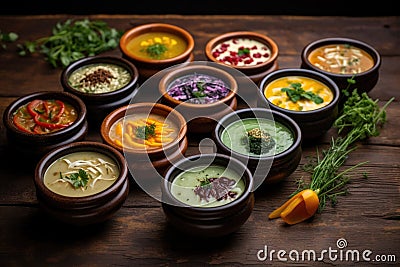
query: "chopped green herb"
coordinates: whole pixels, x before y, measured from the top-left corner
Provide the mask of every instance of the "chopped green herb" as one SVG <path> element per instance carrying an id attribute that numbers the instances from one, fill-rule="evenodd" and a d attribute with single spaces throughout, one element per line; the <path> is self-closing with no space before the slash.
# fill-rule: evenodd
<path id="1" fill-rule="evenodd" d="M 250 50 L 247 48 L 240 48 L 238 51 L 238 56 L 242 56 L 251 54 L 250 53 Z"/>
<path id="2" fill-rule="evenodd" d="M 140 126 L 136 128 L 136 137 L 140 138 L 141 139 L 147 140 L 150 136 L 155 136 L 155 131 L 156 125 L 154 122 L 153 124 L 144 126 Z"/>
<path id="3" fill-rule="evenodd" d="M 255 128 L 247 132 L 247 135 L 242 137 L 241 142 L 247 146 L 250 153 L 256 154 L 258 155 L 266 153 L 270 150 L 275 146 L 275 142 L 271 135 L 268 133 L 258 128 Z"/>
<path id="4" fill-rule="evenodd" d="M 317 104 L 319 104 L 323 103 L 323 99 L 319 96 L 310 91 L 306 91 L 302 88 L 301 83 L 292 83 L 288 86 L 290 87 L 281 88 L 281 91 L 286 93 L 290 100 L 295 103 L 300 100 L 303 99 L 307 99 L 312 101 Z"/>
<path id="5" fill-rule="evenodd" d="M 151 58 L 155 59 L 159 59 L 161 56 L 163 54 L 168 50 L 166 46 L 163 44 L 157 43 L 148 46 L 145 51 Z"/>

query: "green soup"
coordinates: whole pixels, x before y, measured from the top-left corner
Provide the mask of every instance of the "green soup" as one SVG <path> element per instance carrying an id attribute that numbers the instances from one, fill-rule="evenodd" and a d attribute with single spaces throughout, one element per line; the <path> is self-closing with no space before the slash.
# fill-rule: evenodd
<path id="1" fill-rule="evenodd" d="M 232 150 L 245 155 L 256 156 L 272 156 L 281 153 L 289 148 L 294 142 L 294 138 L 290 129 L 281 123 L 269 119 L 259 118 L 246 118 L 229 124 L 221 133 L 221 139 L 224 144 Z"/>
<path id="2" fill-rule="evenodd" d="M 226 169 L 226 167 L 217 165 L 212 165 L 208 166 L 201 166 L 190 169 L 179 174 L 173 181 L 171 185 L 171 192 L 173 196 L 181 202 L 188 205 L 198 207 L 215 207 L 224 205 L 233 201 L 242 195 L 245 189 L 245 183 L 239 174 L 232 170 Z"/>

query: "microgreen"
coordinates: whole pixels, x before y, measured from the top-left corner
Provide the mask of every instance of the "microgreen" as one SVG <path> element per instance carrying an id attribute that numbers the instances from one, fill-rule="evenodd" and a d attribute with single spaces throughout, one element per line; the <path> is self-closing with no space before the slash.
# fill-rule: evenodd
<path id="1" fill-rule="evenodd" d="M 310 91 L 305 91 L 302 87 L 301 83 L 292 83 L 287 87 L 281 88 L 281 91 L 286 93 L 290 100 L 295 103 L 300 100 L 303 99 L 307 99 L 312 101 L 317 104 L 319 104 L 323 103 L 323 99 L 321 97 L 314 93 Z"/>
<path id="2" fill-rule="evenodd" d="M 122 36 L 122 32 L 108 26 L 106 22 L 98 20 L 94 21 L 87 19 L 73 21 L 69 19 L 63 23 L 59 22 L 53 28 L 51 36 L 43 37 L 33 41 L 27 41 L 22 44 L 18 44 L 19 51 L 19 55 L 24 56 L 38 52 L 45 55 L 45 60 L 47 61 L 55 68 L 60 66 L 65 67 L 71 63 L 81 58 L 88 56 L 93 56 L 105 51 L 112 50 L 118 46 L 120 37 Z"/>

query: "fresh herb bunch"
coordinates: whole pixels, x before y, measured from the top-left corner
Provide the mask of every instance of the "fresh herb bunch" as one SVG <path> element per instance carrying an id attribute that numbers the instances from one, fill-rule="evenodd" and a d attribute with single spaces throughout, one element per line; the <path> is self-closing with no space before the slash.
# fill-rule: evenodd
<path id="1" fill-rule="evenodd" d="M 362 162 L 358 164 L 339 172 L 340 167 L 344 164 L 350 153 L 356 149 L 355 143 L 370 137 L 380 135 L 379 127 L 383 126 L 386 121 L 386 108 L 395 98 L 391 98 L 381 109 L 378 104 L 378 100 L 372 100 L 365 92 L 360 95 L 355 88 L 352 93 L 346 100 L 342 109 L 338 117 L 334 122 L 333 127 L 337 128 L 339 136 L 336 139 L 332 138 L 329 149 L 322 151 L 322 159 L 319 154 L 314 162 L 310 161 L 309 164 L 304 165 L 304 170 L 311 172 L 311 182 L 307 184 L 302 180 L 299 181 L 299 187 L 293 195 L 305 189 L 309 189 L 313 190 L 318 194 L 319 202 L 318 212 L 321 212 L 324 208 L 327 201 L 331 201 L 332 205 L 337 204 L 337 196 L 344 195 L 348 192 L 344 187 L 349 181 L 347 174 L 352 170 L 366 163 Z"/>
<path id="2" fill-rule="evenodd" d="M 4 51 L 7 47 L 6 42 L 13 42 L 17 40 L 18 38 L 18 34 L 11 32 L 5 33 L 0 31 L 0 43 L 3 50 L 4 48 Z"/>
<path id="3" fill-rule="evenodd" d="M 302 87 L 301 83 L 297 83 L 292 83 L 288 86 L 290 87 L 281 88 L 281 91 L 286 93 L 290 100 L 295 103 L 300 100 L 303 99 L 307 99 L 319 104 L 323 103 L 323 99 L 319 96 L 310 91 L 305 91 Z"/>
<path id="4" fill-rule="evenodd" d="M 24 56 L 38 52 L 45 55 L 45 59 L 55 68 L 60 66 L 65 67 L 71 63 L 81 58 L 88 56 L 93 56 L 115 48 L 118 46 L 120 37 L 124 33 L 108 26 L 106 22 L 98 20 L 94 21 L 87 19 L 73 21 L 69 19 L 62 23 L 60 22 L 56 24 L 52 31 L 52 35 L 38 39 L 34 41 L 27 41 L 23 44 L 18 45 L 19 51 L 19 55 Z"/>

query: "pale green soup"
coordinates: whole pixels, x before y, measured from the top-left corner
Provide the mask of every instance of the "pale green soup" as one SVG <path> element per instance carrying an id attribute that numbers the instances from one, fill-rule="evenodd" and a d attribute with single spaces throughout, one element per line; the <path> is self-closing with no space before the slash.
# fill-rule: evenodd
<path id="1" fill-rule="evenodd" d="M 221 133 L 221 140 L 227 147 L 236 152 L 246 155 L 263 157 L 261 156 L 272 156 L 281 153 L 289 148 L 294 142 L 294 138 L 292 133 L 289 128 L 279 122 L 263 118 L 248 118 L 236 121 L 228 125 Z M 251 132 L 255 130 L 256 128 L 258 132 L 256 136 L 259 137 L 261 131 L 263 136 L 267 136 L 269 141 L 268 145 L 264 145 L 267 142 L 262 142 L 265 148 L 258 151 L 250 148 L 249 136 Z M 259 153 L 254 153 L 256 151 Z"/>
<path id="2" fill-rule="evenodd" d="M 190 169 L 179 174 L 173 181 L 171 185 L 171 192 L 173 196 L 181 202 L 188 205 L 198 207 L 215 207 L 224 205 L 233 201 L 242 195 L 245 189 L 245 183 L 238 173 L 223 166 L 217 165 L 212 165 L 208 166 L 201 166 Z"/>

